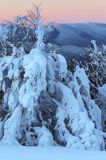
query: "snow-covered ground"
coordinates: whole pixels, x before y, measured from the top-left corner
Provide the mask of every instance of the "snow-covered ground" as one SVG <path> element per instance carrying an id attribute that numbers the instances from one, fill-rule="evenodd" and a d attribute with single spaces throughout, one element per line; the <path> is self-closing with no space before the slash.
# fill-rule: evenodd
<path id="1" fill-rule="evenodd" d="M 46 148 L 40 147 L 33 147 L 11 146 L 0 146 L 0 160 L 86 160 L 106 160 L 106 152 L 90 151 L 76 151 L 65 148 L 55 147 L 50 147 Z"/>

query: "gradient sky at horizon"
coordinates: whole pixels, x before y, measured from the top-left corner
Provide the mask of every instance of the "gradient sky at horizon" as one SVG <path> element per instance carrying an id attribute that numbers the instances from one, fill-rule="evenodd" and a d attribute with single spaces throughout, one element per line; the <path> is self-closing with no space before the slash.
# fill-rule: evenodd
<path id="1" fill-rule="evenodd" d="M 85 22 L 101 22 L 106 23 L 106 0 L 42 0 L 42 13 L 45 20 L 43 21 L 48 22 L 57 22 L 61 23 L 68 22 L 66 23 Z M 3 19 L 11 20 L 17 15 L 23 15 L 25 14 L 27 9 L 29 9 L 33 8 L 32 5 L 33 0 L 0 0 L 0 21 L 5 20 Z"/>

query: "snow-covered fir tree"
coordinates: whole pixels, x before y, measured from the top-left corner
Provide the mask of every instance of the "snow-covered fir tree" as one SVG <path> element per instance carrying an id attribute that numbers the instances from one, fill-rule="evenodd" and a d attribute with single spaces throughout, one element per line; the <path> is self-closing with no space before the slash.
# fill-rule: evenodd
<path id="1" fill-rule="evenodd" d="M 87 49 L 89 50 L 89 54 L 88 55 L 89 59 L 87 63 L 84 64 L 84 67 L 86 71 L 90 81 L 90 92 L 92 97 L 98 105 L 102 112 L 102 127 L 105 132 L 106 130 L 106 115 L 105 117 L 106 111 L 106 105 L 105 103 L 106 99 L 105 95 L 106 89 L 105 90 L 106 86 L 105 87 L 106 83 L 106 49 L 105 45 L 103 45 L 100 47 L 97 46 L 96 41 L 92 40 L 91 42 L 93 46 L 94 47 Z"/>
<path id="2" fill-rule="evenodd" d="M 101 120 L 101 112 L 99 108 L 91 98 L 90 93 L 89 79 L 86 74 L 84 69 L 77 66 L 73 74 L 67 68 L 67 63 L 64 57 L 54 52 L 46 53 L 45 46 L 43 42 L 44 31 L 43 27 L 39 21 L 41 19 L 37 19 L 37 28 L 30 28 L 26 26 L 21 26 L 16 23 L 12 23 L 12 29 L 11 27 L 5 31 L 3 42 L 2 44 L 8 44 L 11 50 L 3 45 L 2 47 L 6 51 L 1 51 L 0 64 L 0 144 L 18 144 L 32 146 L 64 146 L 68 147 L 72 149 L 95 150 L 104 150 L 104 141 L 102 133 Z M 24 46 L 30 45 L 28 44 L 32 43 L 30 48 L 27 52 Z M 37 9 L 37 14 L 40 18 L 38 7 Z M 36 24 L 36 19 L 32 22 Z"/>

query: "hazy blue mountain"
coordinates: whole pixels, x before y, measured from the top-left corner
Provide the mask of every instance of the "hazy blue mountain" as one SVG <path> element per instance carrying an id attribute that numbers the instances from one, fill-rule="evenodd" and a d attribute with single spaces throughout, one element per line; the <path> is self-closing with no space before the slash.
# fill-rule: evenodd
<path id="1" fill-rule="evenodd" d="M 96 40 L 98 45 L 105 44 L 106 44 L 106 24 L 96 23 L 79 23 L 75 24 L 56 24 L 54 25 L 54 29 L 48 33 L 47 34 L 47 42 L 61 46 L 61 50 L 65 56 L 66 58 L 70 56 L 79 56 L 80 54 L 85 52 L 85 49 L 83 48 L 90 46 L 91 44 L 91 40 Z"/>

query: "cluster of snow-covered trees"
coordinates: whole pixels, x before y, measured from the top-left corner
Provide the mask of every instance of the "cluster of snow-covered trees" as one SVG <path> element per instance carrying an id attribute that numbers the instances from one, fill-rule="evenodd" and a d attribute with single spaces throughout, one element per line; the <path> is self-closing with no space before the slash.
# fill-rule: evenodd
<path id="1" fill-rule="evenodd" d="M 40 8 L 36 7 L 36 13 L 33 14 L 30 12 L 33 17 L 24 17 L 24 26 L 23 23 L 23 19 L 18 18 L 18 22 L 16 20 L 12 23 L 1 27 L 1 39 L 0 46 L 1 44 L 0 55 L 0 144 L 17 144 L 33 146 L 65 146 L 74 149 L 99 150 L 104 150 L 105 148 L 104 139 L 102 131 L 101 120 L 101 111 L 95 102 L 91 97 L 90 88 L 90 82 L 86 73 L 84 69 L 79 67 L 78 64 L 75 68 L 73 73 L 67 69 L 67 63 L 65 59 L 62 55 L 57 54 L 53 51 L 49 53 L 46 52 L 46 47 L 43 41 L 44 35 L 44 31 L 43 27 L 40 22 L 40 14 L 39 9 Z"/>

